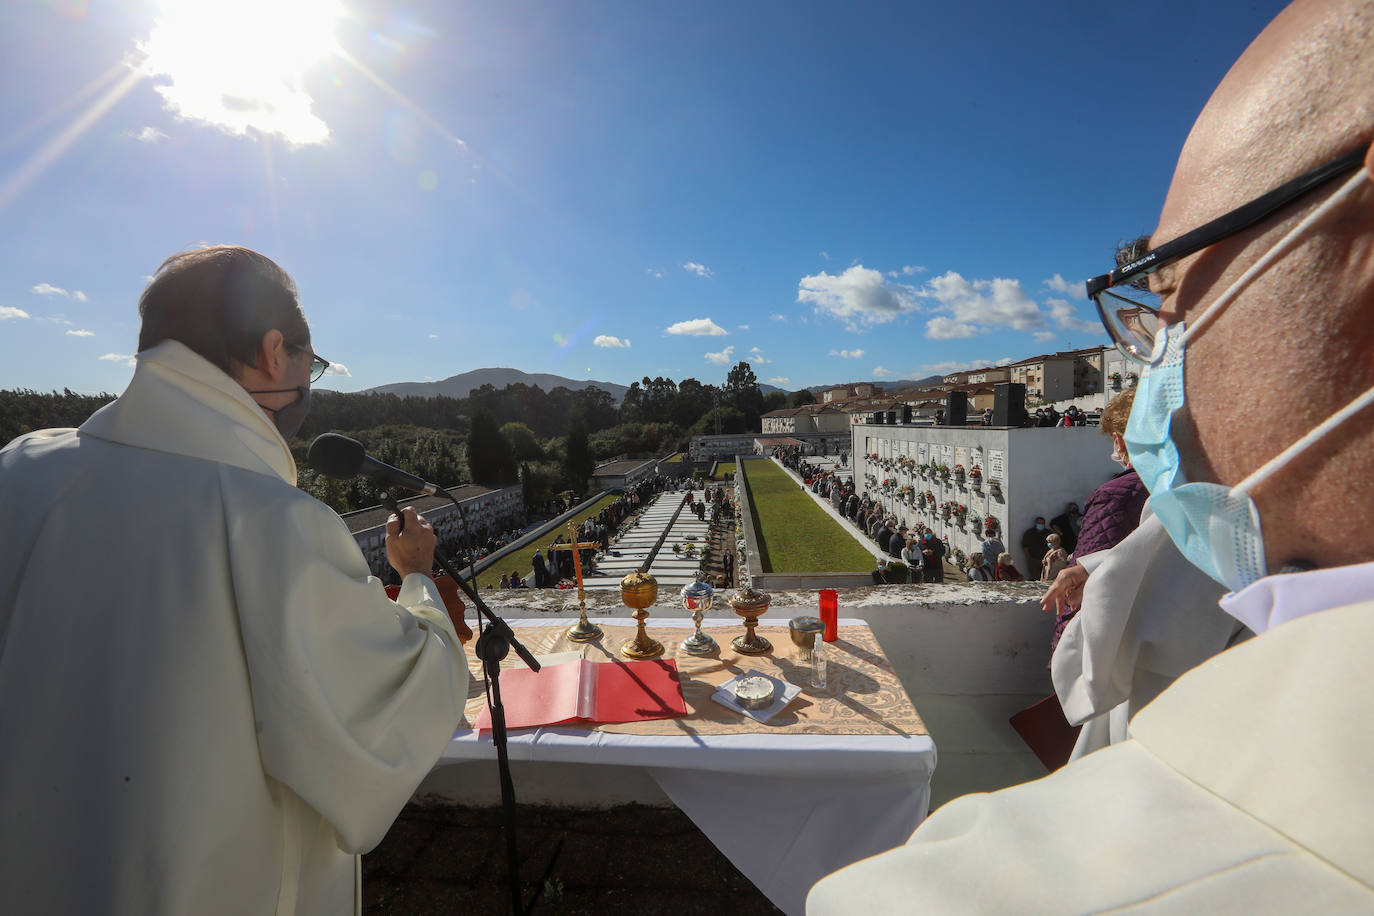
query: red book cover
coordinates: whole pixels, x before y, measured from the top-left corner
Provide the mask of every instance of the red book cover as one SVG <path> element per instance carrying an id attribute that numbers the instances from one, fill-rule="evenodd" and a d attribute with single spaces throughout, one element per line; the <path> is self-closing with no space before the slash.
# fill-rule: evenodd
<path id="1" fill-rule="evenodd" d="M 526 668 L 504 670 L 499 678 L 508 729 L 579 722 L 615 723 L 678 717 L 687 713 L 675 660 L 654 660 L 597 662 L 582 660 L 543 667 L 538 673 Z M 489 731 L 491 727 L 490 709 L 484 708 L 477 722 L 478 731 Z"/>

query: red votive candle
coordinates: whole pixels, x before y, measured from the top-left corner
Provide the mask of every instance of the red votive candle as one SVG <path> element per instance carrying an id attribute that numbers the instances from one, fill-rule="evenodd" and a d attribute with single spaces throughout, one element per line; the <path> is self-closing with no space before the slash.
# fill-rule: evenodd
<path id="1" fill-rule="evenodd" d="M 833 589 L 820 589 L 819 594 L 819 615 L 825 627 L 823 635 L 823 642 L 834 642 L 837 638 L 837 592 Z"/>

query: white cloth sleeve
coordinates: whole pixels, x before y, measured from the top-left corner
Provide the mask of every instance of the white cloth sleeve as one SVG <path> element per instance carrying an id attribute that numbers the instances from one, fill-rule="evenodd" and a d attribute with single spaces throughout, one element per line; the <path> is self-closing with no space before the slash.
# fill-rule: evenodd
<path id="1" fill-rule="evenodd" d="M 335 827 L 341 849 L 359 854 L 375 846 L 439 756 L 461 719 L 468 685 L 466 658 L 432 582 L 420 574 L 408 576 L 399 598 L 405 609 L 388 598 L 380 581 L 369 575 L 364 558 L 339 518 L 321 504 L 308 498 L 280 501 L 248 518 L 229 509 L 230 538 L 231 567 L 264 772 L 288 786 Z"/>

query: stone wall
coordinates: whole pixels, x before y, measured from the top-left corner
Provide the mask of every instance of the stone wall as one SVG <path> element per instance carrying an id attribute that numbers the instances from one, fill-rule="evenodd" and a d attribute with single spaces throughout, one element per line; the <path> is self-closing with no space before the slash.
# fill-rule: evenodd
<path id="1" fill-rule="evenodd" d="M 1002 428 L 887 426 L 860 426 L 853 430 L 854 480 L 857 491 L 878 498 L 886 510 L 909 526 L 918 521 L 933 528 L 951 547 L 967 553 L 980 548 L 987 516 L 996 519 L 996 531 L 1023 574 L 1037 578 L 1039 570 L 1028 570 L 1019 540 L 1038 515 L 1053 519 L 1072 500 L 1082 506 L 1095 489 L 1121 469 L 1110 458 L 1111 446 L 1096 427 L 1011 429 Z M 965 470 L 964 481 L 919 471 L 933 460 L 952 468 L 961 464 Z M 940 507 L 949 501 L 968 508 L 962 519 L 954 512 L 945 518 Z M 922 507 L 918 496 L 930 491 L 935 502 Z M 981 481 L 976 484 L 968 474 L 976 464 L 981 470 Z M 914 489 L 909 496 L 901 490 L 907 485 Z"/>

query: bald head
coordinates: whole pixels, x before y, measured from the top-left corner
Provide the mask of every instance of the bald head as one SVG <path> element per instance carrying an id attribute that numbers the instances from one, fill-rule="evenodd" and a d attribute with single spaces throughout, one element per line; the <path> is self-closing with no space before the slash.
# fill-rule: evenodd
<path id="1" fill-rule="evenodd" d="M 1374 184 L 1369 180 L 1304 233 L 1299 243 L 1246 285 L 1212 320 L 1190 336 L 1185 370 L 1186 404 L 1172 425 L 1188 479 L 1235 485 L 1374 384 Z M 1199 116 L 1182 150 L 1152 246 L 1179 236 L 1340 155 L 1369 145 L 1374 129 L 1374 5 L 1366 0 L 1299 0 L 1273 21 L 1232 67 Z M 1299 559 L 1327 565 L 1374 560 L 1374 421 L 1363 413 L 1336 430 L 1311 452 L 1253 491 L 1261 516 L 1270 570 Z M 1254 225 L 1151 276 L 1166 321 L 1192 323 L 1295 225 L 1353 177 L 1346 174 Z M 1332 535 L 1353 509 L 1363 521 L 1360 538 Z"/>
<path id="2" fill-rule="evenodd" d="M 1218 86 L 1188 136 L 1176 170 L 1175 181 L 1208 188 L 1208 194 L 1171 195 L 1162 218 L 1197 226 L 1296 176 L 1370 141 L 1374 126 L 1374 5 L 1364 0 L 1299 0 L 1281 13 L 1250 46 Z"/>

